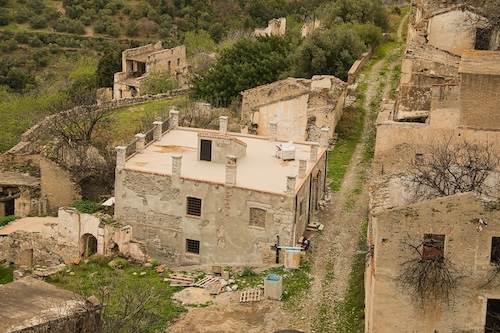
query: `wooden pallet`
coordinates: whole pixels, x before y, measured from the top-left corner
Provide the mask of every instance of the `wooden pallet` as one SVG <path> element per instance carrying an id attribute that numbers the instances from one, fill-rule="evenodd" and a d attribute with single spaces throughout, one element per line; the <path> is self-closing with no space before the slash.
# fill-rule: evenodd
<path id="1" fill-rule="evenodd" d="M 184 286 L 186 287 L 193 286 L 194 282 L 194 278 L 190 276 L 181 274 L 172 274 L 165 280 L 169 282 L 170 286 Z"/>
<path id="2" fill-rule="evenodd" d="M 207 276 L 195 283 L 194 282 L 194 286 L 204 288 L 209 284 L 211 284 L 219 281 L 219 277 Z"/>
<path id="3" fill-rule="evenodd" d="M 205 290 L 209 292 L 210 295 L 217 295 L 221 292 L 222 288 L 222 284 L 219 282 L 216 282 L 206 285 Z"/>
<path id="4" fill-rule="evenodd" d="M 260 301 L 261 299 L 261 293 L 260 289 L 251 289 L 243 291 L 242 291 L 240 295 L 240 303 L 243 302 L 251 302 Z"/>

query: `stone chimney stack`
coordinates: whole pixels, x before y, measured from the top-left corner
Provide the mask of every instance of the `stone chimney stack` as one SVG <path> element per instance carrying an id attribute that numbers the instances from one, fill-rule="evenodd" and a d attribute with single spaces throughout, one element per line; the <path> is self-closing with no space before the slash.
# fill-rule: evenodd
<path id="1" fill-rule="evenodd" d="M 288 175 L 287 177 L 286 190 L 286 194 L 290 196 L 293 196 L 295 193 L 295 188 L 297 175 Z"/>
<path id="2" fill-rule="evenodd" d="M 136 144 L 136 151 L 137 153 L 141 153 L 144 150 L 145 146 L 145 139 L 146 135 L 142 133 L 139 133 L 135 135 L 136 139 L 137 139 Z"/>
<path id="3" fill-rule="evenodd" d="M 318 144 L 317 142 L 313 142 L 312 144 L 311 142 L 310 152 L 310 156 L 309 160 L 312 162 L 316 162 L 317 161 L 318 149 Z"/>
<path id="4" fill-rule="evenodd" d="M 162 118 L 157 118 L 157 120 L 153 122 L 154 128 L 153 137 L 154 141 L 158 141 L 161 140 L 162 134 L 162 129 L 163 121 L 160 119 Z"/>
<path id="5" fill-rule="evenodd" d="M 273 142 L 276 141 L 277 132 L 277 128 L 278 122 L 274 121 L 273 121 L 269 123 L 269 140 Z"/>
<path id="6" fill-rule="evenodd" d="M 182 159 L 183 155 L 178 155 L 176 154 L 171 156 L 172 158 L 172 175 L 179 176 L 181 175 Z"/>
<path id="7" fill-rule="evenodd" d="M 302 179 L 306 177 L 306 171 L 307 163 L 307 159 L 299 159 L 299 167 L 298 178 L 300 178 Z"/>
<path id="8" fill-rule="evenodd" d="M 116 162 L 116 168 L 120 169 L 124 167 L 125 162 L 126 158 L 126 146 L 116 146 L 115 149 L 117 153 Z"/>
<path id="9" fill-rule="evenodd" d="M 225 186 L 232 186 L 236 185 L 237 173 L 237 156 L 231 155 L 227 155 L 226 170 Z"/>
<path id="10" fill-rule="evenodd" d="M 328 141 L 329 132 L 329 128 L 327 127 L 323 127 L 322 129 L 321 127 L 320 143 L 320 147 L 324 148 L 328 147 L 329 143 Z"/>
<path id="11" fill-rule="evenodd" d="M 221 135 L 225 135 L 227 132 L 228 121 L 228 117 L 226 116 L 220 116 L 219 119 L 219 132 Z"/>
<path id="12" fill-rule="evenodd" d="M 173 130 L 177 129 L 179 125 L 179 116 L 178 118 L 179 111 L 175 110 L 176 109 L 171 109 L 169 112 L 170 116 L 172 119 L 171 123 L 170 125 Z"/>

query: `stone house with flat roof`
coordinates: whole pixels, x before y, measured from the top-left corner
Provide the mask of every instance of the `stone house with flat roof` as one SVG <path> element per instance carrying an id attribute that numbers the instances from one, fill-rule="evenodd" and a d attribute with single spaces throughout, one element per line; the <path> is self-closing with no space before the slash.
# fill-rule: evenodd
<path id="1" fill-rule="evenodd" d="M 178 111 L 171 111 L 171 118 L 163 123 L 157 121 L 152 141 L 140 133 L 131 150 L 126 147 L 117 147 L 117 159 L 115 193 L 115 220 L 132 226 L 132 239 L 143 243 L 148 255 L 168 265 L 219 264 L 242 264 L 253 265 L 274 262 L 276 253 L 272 246 L 279 242 L 280 246 L 294 246 L 305 230 L 326 191 L 326 172 L 328 129 L 324 129 L 320 143 L 303 141 L 285 142 L 276 139 L 277 125 L 273 124 L 268 137 L 227 132 L 228 117 L 220 117 L 220 131 L 178 127 Z"/>
<path id="2" fill-rule="evenodd" d="M 115 73 L 114 77 L 113 94 L 113 99 L 120 100 L 120 99 L 136 97 L 141 95 L 141 86 L 142 82 L 147 75 L 154 71 L 168 71 L 178 82 L 182 84 L 183 76 L 186 72 L 187 68 L 186 57 L 186 50 L 184 45 L 168 49 L 163 49 L 161 41 L 156 43 L 122 51 L 122 72 Z"/>

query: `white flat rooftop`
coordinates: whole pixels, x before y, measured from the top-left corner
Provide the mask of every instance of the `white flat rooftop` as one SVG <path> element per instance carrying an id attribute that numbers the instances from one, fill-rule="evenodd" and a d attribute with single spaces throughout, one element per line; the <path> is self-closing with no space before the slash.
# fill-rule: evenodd
<path id="1" fill-rule="evenodd" d="M 198 160 L 198 132 L 220 133 L 216 131 L 212 131 L 204 129 L 180 128 L 164 134 L 160 141 L 153 142 L 140 153 L 132 155 L 126 162 L 123 169 L 162 175 L 172 175 L 172 155 L 182 155 L 181 178 L 185 178 L 202 181 L 221 184 L 225 184 L 225 163 Z M 232 135 L 247 144 L 246 156 L 237 160 L 237 179 L 235 187 L 282 194 L 286 191 L 287 175 L 298 175 L 299 159 L 307 159 L 306 176 L 310 173 L 315 164 L 309 161 L 311 143 L 294 143 L 295 151 L 295 160 L 284 161 L 275 156 L 277 144 L 286 143 L 282 141 L 269 141 L 267 137 L 263 137 L 233 133 L 226 133 Z M 304 180 L 297 178 L 295 190 L 299 190 Z M 326 149 L 318 147 L 318 159 L 325 153 Z"/>

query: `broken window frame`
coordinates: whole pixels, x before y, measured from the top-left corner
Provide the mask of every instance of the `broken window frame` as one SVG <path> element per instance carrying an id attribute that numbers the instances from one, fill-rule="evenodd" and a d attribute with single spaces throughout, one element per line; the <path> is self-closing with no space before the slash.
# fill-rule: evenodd
<path id="1" fill-rule="evenodd" d="M 433 234 L 427 233 L 423 235 L 422 250 L 422 259 L 427 260 L 438 260 L 442 261 L 444 259 L 444 255 L 446 235 L 442 234 Z"/>
<path id="2" fill-rule="evenodd" d="M 187 196 L 186 205 L 186 215 L 193 217 L 201 217 L 202 198 L 199 198 L 191 196 Z"/>
<path id="3" fill-rule="evenodd" d="M 266 210 L 259 207 L 250 207 L 249 216 L 249 226 L 257 228 L 265 229 L 265 226 L 267 218 L 267 212 Z M 257 222 L 261 221 L 262 219 L 264 224 L 258 224 Z M 259 214 L 263 214 L 263 215 L 263 220 L 261 215 Z"/>
<path id="4" fill-rule="evenodd" d="M 199 255 L 200 253 L 200 240 L 186 239 L 186 253 Z"/>
<path id="5" fill-rule="evenodd" d="M 493 235 L 491 242 L 490 261 L 491 264 L 494 265 L 500 265 L 500 237 L 494 236 Z"/>
<path id="6" fill-rule="evenodd" d="M 500 299 L 492 299 L 488 298 L 486 302 L 486 308 L 484 332 L 489 333 L 500 332 Z M 497 312 L 493 312 L 492 308 L 496 308 Z"/>

